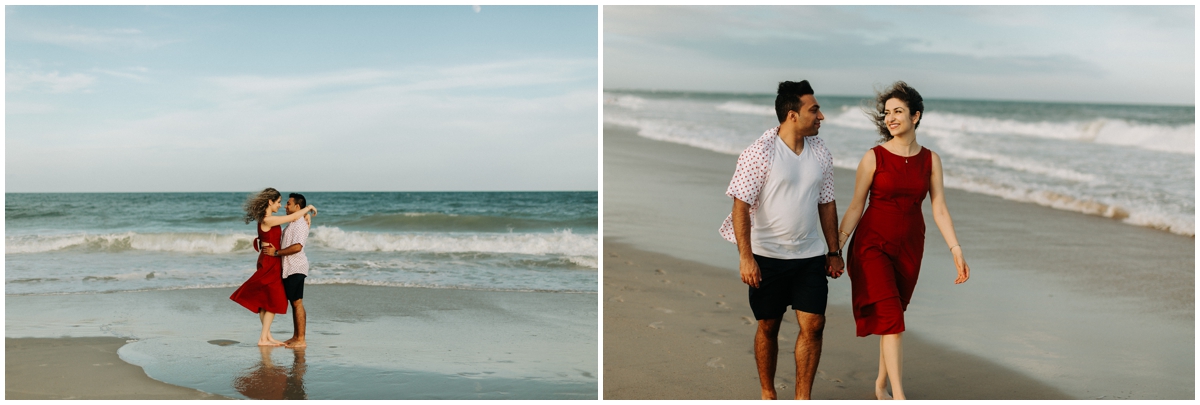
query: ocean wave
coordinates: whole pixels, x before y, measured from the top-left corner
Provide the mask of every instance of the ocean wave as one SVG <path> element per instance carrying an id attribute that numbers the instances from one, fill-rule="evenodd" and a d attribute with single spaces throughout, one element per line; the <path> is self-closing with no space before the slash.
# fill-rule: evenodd
<path id="1" fill-rule="evenodd" d="M 557 220 L 551 220 L 479 215 L 463 215 L 432 212 L 406 212 L 400 213 L 371 215 L 351 221 L 337 223 L 336 226 L 397 231 L 447 231 L 470 232 L 506 232 L 534 229 L 570 228 L 596 228 L 598 223 L 597 217 Z"/>
<path id="2" fill-rule="evenodd" d="M 684 126 L 667 122 L 652 120 L 642 120 L 622 117 L 606 114 L 604 118 L 605 123 L 618 125 L 637 129 L 637 135 L 651 139 L 685 145 L 726 154 L 739 155 L 748 144 L 742 145 L 735 144 L 732 140 L 700 138 L 694 136 L 695 132 Z"/>
<path id="3" fill-rule="evenodd" d="M 1114 204 L 1079 196 L 1074 196 L 1052 191 L 1025 187 L 1021 187 L 984 180 L 959 178 L 954 176 L 945 176 L 944 181 L 946 187 L 995 196 L 1014 201 L 1032 203 L 1052 208 L 1115 219 L 1131 225 L 1147 227 L 1186 236 L 1195 236 L 1195 227 L 1194 216 L 1172 214 L 1156 208 Z"/>
<path id="4" fill-rule="evenodd" d="M 1023 122 L 1014 120 L 936 112 L 928 112 L 922 120 L 922 127 L 958 131 L 966 133 L 1005 134 L 1076 141 L 1121 146 L 1131 146 L 1156 151 L 1189 154 L 1195 154 L 1195 124 L 1176 126 L 1134 123 L 1123 120 L 1097 119 L 1085 121 L 1051 122 Z"/>
<path id="5" fill-rule="evenodd" d="M 195 253 L 228 253 L 252 249 L 251 244 L 254 237 L 248 234 L 182 233 L 143 233 L 128 232 L 117 234 L 26 235 L 5 237 L 5 254 L 24 253 L 39 253 L 74 248 L 96 251 L 118 252 L 132 250 Z"/>
<path id="6" fill-rule="evenodd" d="M 737 101 L 731 101 L 716 106 L 717 110 L 736 113 L 761 116 L 776 117 L 775 106 L 767 106 L 743 102 Z"/>
<path id="7" fill-rule="evenodd" d="M 950 131 L 932 129 L 926 132 L 932 137 L 938 139 L 939 152 L 945 156 L 952 156 L 957 158 L 986 161 L 996 166 L 1065 180 L 1088 183 L 1092 185 L 1101 184 L 1100 179 L 1093 175 L 1079 172 L 1074 170 L 1054 166 L 1025 159 L 1006 156 L 971 149 L 963 145 L 960 139 L 961 133 Z"/>
<path id="8" fill-rule="evenodd" d="M 387 251 L 391 252 L 406 251 L 441 252 L 478 252 L 530 254 L 534 255 L 555 254 L 594 257 L 598 255 L 598 240 L 595 234 L 576 235 L 570 229 L 547 233 L 441 234 L 400 234 L 345 231 L 337 227 L 319 226 L 311 230 L 310 240 L 323 246 L 346 251 Z"/>

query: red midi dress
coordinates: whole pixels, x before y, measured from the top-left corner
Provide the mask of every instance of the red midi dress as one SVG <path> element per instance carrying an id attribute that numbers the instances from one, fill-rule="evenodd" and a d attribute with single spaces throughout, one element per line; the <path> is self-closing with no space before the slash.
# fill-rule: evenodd
<path id="1" fill-rule="evenodd" d="M 852 304 L 857 336 L 895 334 L 905 331 L 903 313 L 909 303 L 918 278 L 924 245 L 925 225 L 921 205 L 928 192 L 932 167 L 931 152 L 923 147 L 915 156 L 905 157 L 893 154 L 880 145 L 872 149 L 875 155 L 876 167 L 869 192 L 869 203 L 854 232 L 847 257 L 847 267 L 852 286 Z"/>
<path id="2" fill-rule="evenodd" d="M 287 301 L 282 281 L 282 263 L 281 258 L 267 255 L 260 252 L 258 259 L 256 272 L 231 295 L 230 299 L 255 313 L 259 312 L 260 308 L 273 313 L 280 314 L 287 313 Z M 264 233 L 259 225 L 258 230 L 258 239 L 273 246 L 278 250 L 282 232 L 280 226 L 272 227 Z M 257 243 L 254 243 L 256 251 L 258 248 Z"/>

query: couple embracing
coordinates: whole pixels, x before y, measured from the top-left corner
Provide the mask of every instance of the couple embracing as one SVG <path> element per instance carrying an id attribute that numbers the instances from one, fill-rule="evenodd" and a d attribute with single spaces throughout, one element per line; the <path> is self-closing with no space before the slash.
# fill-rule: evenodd
<path id="1" fill-rule="evenodd" d="M 244 205 L 246 223 L 255 222 L 258 236 L 253 243 L 255 250 L 260 250 L 256 272 L 231 295 L 230 299 L 253 312 L 258 313 L 262 327 L 258 346 L 286 346 L 290 348 L 305 348 L 306 314 L 302 303 L 304 282 L 308 271 L 308 262 L 303 250 L 310 229 L 310 218 L 308 214 L 316 215 L 317 211 L 315 206 L 308 205 L 303 195 L 295 193 L 289 194 L 285 216 L 275 215 L 282 204 L 282 196 L 275 188 L 267 188 L 249 198 Z M 294 333 L 292 338 L 284 342 L 276 340 L 270 335 L 270 327 L 276 313 L 286 314 L 289 301 L 293 308 Z M 287 224 L 286 230 L 280 230 L 283 224 Z"/>
<path id="2" fill-rule="evenodd" d="M 737 167 L 726 194 L 734 200 L 732 212 L 720 229 L 721 236 L 738 245 L 741 281 L 749 285 L 749 303 L 758 322 L 754 350 L 764 399 L 776 399 L 774 379 L 778 349 L 778 331 L 789 304 L 795 312 L 800 329 L 796 342 L 796 399 L 809 399 L 820 356 L 828 293 L 828 277 L 837 278 L 848 271 L 852 285 L 852 307 L 858 336 L 880 335 L 880 363 L 874 392 L 879 399 L 903 399 L 901 334 L 905 331 L 904 315 L 918 277 L 924 245 L 925 224 L 920 206 L 926 195 L 930 195 L 934 219 L 953 256 L 957 271 L 956 285 L 967 281 L 970 272 L 958 243 L 944 197 L 941 160 L 937 154 L 917 144 L 915 132 L 924 109 L 920 94 L 902 81 L 877 94 L 872 118 L 882 138 L 880 144 L 867 151 L 858 165 L 852 200 L 838 227 L 834 192 L 832 155 L 817 134 L 824 116 L 808 81 L 779 83 L 775 107 L 780 125 L 767 131 L 739 156 Z M 854 234 L 843 263 L 842 248 Z"/>

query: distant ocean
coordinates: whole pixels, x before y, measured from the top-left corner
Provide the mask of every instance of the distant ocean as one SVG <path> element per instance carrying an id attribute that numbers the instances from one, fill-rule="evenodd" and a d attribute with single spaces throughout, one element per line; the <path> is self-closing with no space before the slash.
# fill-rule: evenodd
<path id="1" fill-rule="evenodd" d="M 1059 209 L 1113 218 L 1132 225 L 1149 227 L 1187 236 L 1195 236 L 1195 115 L 1193 106 L 1163 106 L 926 99 L 924 114 L 917 132 L 919 143 L 942 155 L 946 186 Z M 605 91 L 604 123 L 636 128 L 640 136 L 736 155 L 777 122 L 774 111 L 774 95 L 628 91 Z M 854 97 L 818 96 L 826 118 L 819 133 L 831 150 L 837 167 L 854 170 L 863 154 L 877 143 L 879 135 L 861 107 L 870 100 Z"/>
<path id="2" fill-rule="evenodd" d="M 303 192 L 320 211 L 313 221 L 306 252 L 311 264 L 309 284 L 346 284 L 510 291 L 597 292 L 597 192 Z M 5 232 L 5 294 L 53 294 L 236 287 L 254 272 L 257 254 L 250 244 L 255 235 L 254 224 L 243 224 L 241 206 L 249 193 L 208 193 L 34 194 L 6 193 Z"/>

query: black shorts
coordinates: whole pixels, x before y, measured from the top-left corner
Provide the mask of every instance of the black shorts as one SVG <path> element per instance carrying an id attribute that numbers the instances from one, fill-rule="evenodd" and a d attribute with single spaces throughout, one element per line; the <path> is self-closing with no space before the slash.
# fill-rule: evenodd
<path id="1" fill-rule="evenodd" d="M 755 260 L 759 267 L 762 277 L 759 288 L 749 287 L 749 302 L 756 319 L 781 319 L 790 304 L 794 310 L 823 316 L 827 307 L 828 281 L 826 277 L 826 257 L 822 255 L 804 259 L 778 259 L 754 255 Z"/>
<path id="2" fill-rule="evenodd" d="M 288 301 L 295 301 L 303 298 L 304 282 L 306 275 L 302 274 L 292 274 L 282 280 L 285 292 L 285 295 Z"/>

